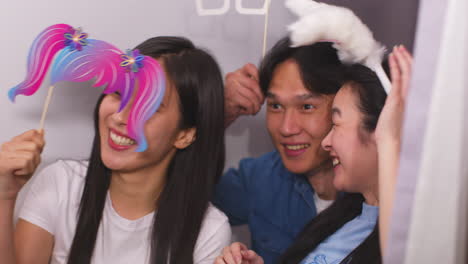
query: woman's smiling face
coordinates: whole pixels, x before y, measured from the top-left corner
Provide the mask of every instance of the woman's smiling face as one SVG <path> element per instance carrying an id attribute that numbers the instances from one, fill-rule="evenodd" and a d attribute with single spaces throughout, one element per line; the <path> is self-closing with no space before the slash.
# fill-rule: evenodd
<path id="1" fill-rule="evenodd" d="M 99 128 L 101 144 L 101 157 L 105 165 L 110 169 L 114 171 L 134 171 L 143 168 L 154 166 L 163 163 L 168 165 L 172 159 L 177 150 L 178 139 L 182 131 L 179 127 L 181 116 L 178 94 L 174 86 L 169 83 L 166 86 L 166 90 L 163 101 L 159 109 L 145 122 L 144 133 L 148 143 L 148 148 L 143 152 L 135 152 L 137 145 L 135 139 L 130 138 L 127 132 L 127 125 L 130 109 L 133 102 L 133 97 L 121 112 L 118 112 L 121 100 L 120 95 L 117 93 L 106 95 L 101 104 L 99 110 Z"/>
<path id="2" fill-rule="evenodd" d="M 363 193 L 376 187 L 378 183 L 378 170 L 377 151 L 374 133 L 366 131 L 363 126 L 363 115 L 359 109 L 359 96 L 356 91 L 352 88 L 352 84 L 348 83 L 343 86 L 337 94 L 334 100 L 332 110 L 332 119 L 333 127 L 322 143 L 323 148 L 329 152 L 333 160 L 334 170 L 335 173 L 334 184 L 336 188 L 343 191 Z"/>

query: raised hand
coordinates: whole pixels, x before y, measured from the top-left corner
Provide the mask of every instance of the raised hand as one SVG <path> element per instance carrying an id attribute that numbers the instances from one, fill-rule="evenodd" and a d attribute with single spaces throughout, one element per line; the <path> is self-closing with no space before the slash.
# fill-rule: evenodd
<path id="1" fill-rule="evenodd" d="M 227 127 L 241 115 L 254 115 L 259 112 L 264 101 L 264 97 L 259 85 L 259 81 L 258 71 L 255 65 L 251 64 L 246 64 L 241 68 L 233 72 L 227 73 L 225 80 L 225 126 Z"/>
<path id="2" fill-rule="evenodd" d="M 45 144 L 43 131 L 31 130 L 15 137 L 10 141 L 2 144 L 0 151 L 0 199 L 5 200 L 14 200 L 22 187 L 31 177 L 40 163 L 42 150 Z"/>
<path id="3" fill-rule="evenodd" d="M 413 59 L 409 52 L 402 46 L 399 46 L 394 48 L 389 57 L 389 61 L 392 83 L 392 88 L 387 97 L 385 105 L 380 115 L 376 130 L 376 134 L 377 144 L 400 144 L 401 138 L 401 133 L 406 100 L 411 79 L 412 65 Z"/>
<path id="4" fill-rule="evenodd" d="M 413 58 L 403 46 L 395 47 L 389 58 L 392 82 L 392 89 L 388 95 L 383 109 L 380 115 L 375 133 L 378 152 L 379 176 L 379 220 L 380 242 L 382 252 L 385 252 L 389 229 L 391 216 L 395 199 L 396 185 L 399 166 L 401 138 L 401 133 L 404 115 L 406 101 L 411 79 L 412 62 Z"/>

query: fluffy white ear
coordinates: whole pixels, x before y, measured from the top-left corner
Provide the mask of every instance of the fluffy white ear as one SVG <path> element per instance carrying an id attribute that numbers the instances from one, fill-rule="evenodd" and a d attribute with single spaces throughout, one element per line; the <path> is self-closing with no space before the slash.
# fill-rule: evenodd
<path id="1" fill-rule="evenodd" d="M 285 4 L 288 9 L 296 15 L 300 17 L 310 14 L 315 10 L 321 6 L 322 4 L 315 1 L 309 0 L 286 0 Z"/>
<path id="2" fill-rule="evenodd" d="M 369 29 L 350 9 L 316 2 L 311 0 L 287 0 L 286 5 L 292 12 L 299 16 L 299 20 L 288 27 L 290 33 L 290 37 L 293 47 L 308 45 L 318 42 L 333 42 L 341 61 L 346 64 L 360 63 L 368 67 L 376 72 L 387 92 L 390 90 L 391 84 L 381 66 L 382 59 L 385 52 L 385 47 L 375 40 L 372 33 Z"/>

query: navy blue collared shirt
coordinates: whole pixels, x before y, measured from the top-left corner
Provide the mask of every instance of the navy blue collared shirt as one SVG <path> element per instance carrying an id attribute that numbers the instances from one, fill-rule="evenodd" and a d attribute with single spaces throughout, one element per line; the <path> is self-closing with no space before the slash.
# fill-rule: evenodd
<path id="1" fill-rule="evenodd" d="M 314 201 L 314 191 L 305 176 L 293 174 L 284 167 L 280 155 L 275 151 L 264 155 L 258 158 L 248 158 L 241 161 L 238 169 L 229 169 L 222 177 L 216 188 L 213 203 L 227 215 L 232 225 L 239 225 L 248 224 L 252 239 L 252 249 L 262 256 L 266 264 L 274 264 L 282 253 L 291 245 L 295 238 L 303 228 L 316 214 L 316 209 Z"/>

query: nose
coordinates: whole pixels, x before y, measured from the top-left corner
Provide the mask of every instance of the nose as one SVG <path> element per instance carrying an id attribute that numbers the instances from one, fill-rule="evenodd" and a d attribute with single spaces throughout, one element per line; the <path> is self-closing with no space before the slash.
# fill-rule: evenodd
<path id="1" fill-rule="evenodd" d="M 330 152 L 332 148 L 331 143 L 331 138 L 333 131 L 334 130 L 330 130 L 324 139 L 322 140 L 321 145 L 324 150 Z"/>
<path id="2" fill-rule="evenodd" d="M 286 111 L 283 116 L 283 119 L 281 124 L 280 131 L 281 135 L 286 137 L 296 135 L 301 133 L 302 129 L 301 125 L 297 117 L 297 113 L 296 113 L 292 110 L 286 110 Z"/>
<path id="3" fill-rule="evenodd" d="M 112 115 L 112 117 L 116 123 L 120 126 L 123 125 L 127 125 L 128 120 L 131 108 L 130 103 L 128 103 L 119 113 L 118 110 Z"/>

